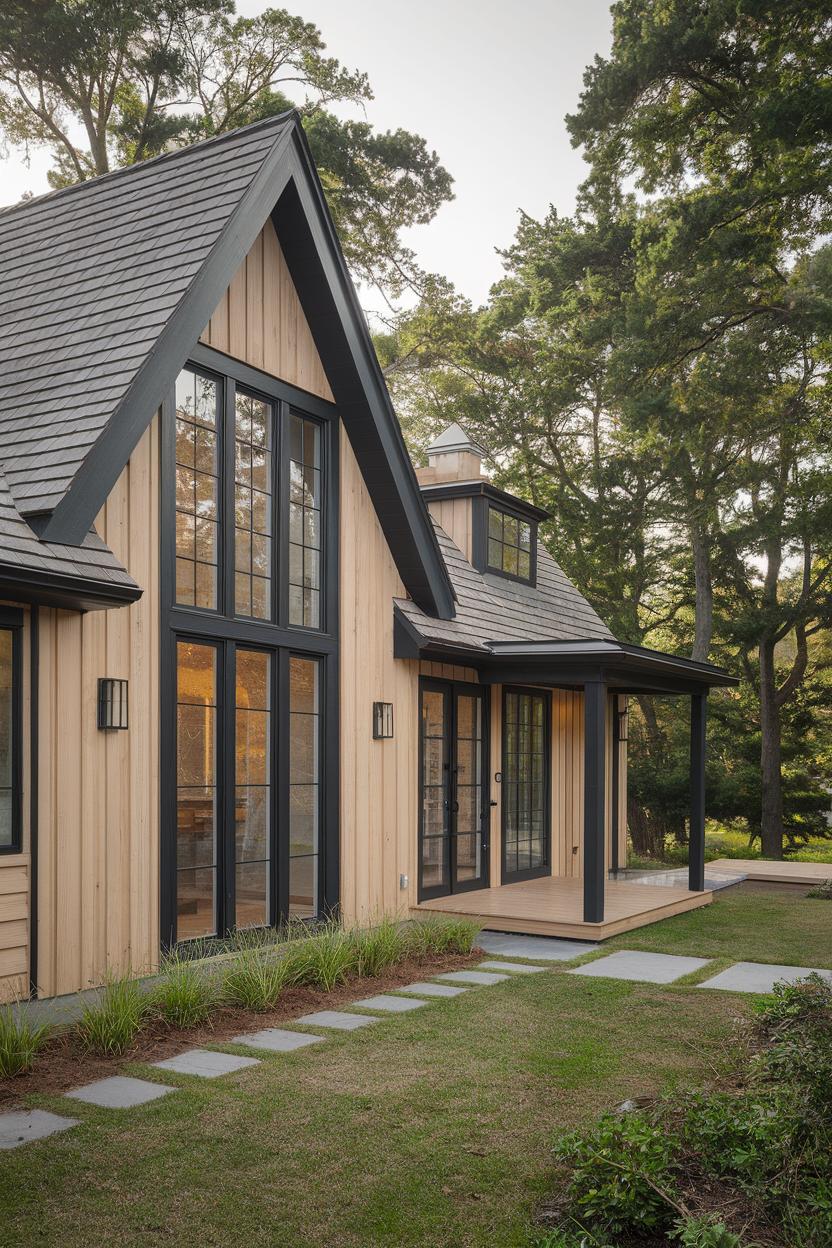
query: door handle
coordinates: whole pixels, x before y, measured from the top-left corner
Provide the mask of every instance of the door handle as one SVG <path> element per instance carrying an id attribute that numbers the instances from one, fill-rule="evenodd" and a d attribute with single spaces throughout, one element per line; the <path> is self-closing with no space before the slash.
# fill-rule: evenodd
<path id="1" fill-rule="evenodd" d="M 497 800 L 491 800 L 489 804 L 491 808 L 496 808 L 499 804 Z"/>

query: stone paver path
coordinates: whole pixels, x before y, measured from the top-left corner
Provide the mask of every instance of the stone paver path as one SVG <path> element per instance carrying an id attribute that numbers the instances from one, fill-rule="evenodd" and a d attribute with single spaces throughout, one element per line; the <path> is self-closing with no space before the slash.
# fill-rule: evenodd
<path id="1" fill-rule="evenodd" d="M 177 1090 L 173 1087 L 127 1076 L 114 1076 L 99 1080 L 66 1093 L 67 1097 L 104 1108 L 121 1109 L 130 1108 L 153 1101 Z"/>
<path id="2" fill-rule="evenodd" d="M 463 987 L 449 984 L 443 984 L 427 982 L 416 982 L 394 990 L 399 993 L 415 994 L 422 997 L 451 998 L 464 994 L 467 990 Z"/>
<path id="3" fill-rule="evenodd" d="M 272 1052 L 290 1052 L 311 1045 L 323 1043 L 325 1038 L 320 1036 L 274 1028 L 268 1028 L 259 1031 L 236 1036 L 231 1039 L 229 1043 L 245 1046 Z"/>
<path id="4" fill-rule="evenodd" d="M 59 1116 L 45 1111 L 37 1110 L 23 1110 L 0 1114 L 0 1149 L 7 1150 L 15 1148 L 30 1141 L 46 1138 L 54 1134 L 78 1125 L 80 1120 Z"/>
<path id="5" fill-rule="evenodd" d="M 813 968 L 746 962 L 739 962 L 709 979 L 700 983 L 697 987 L 751 993 L 770 993 L 775 983 L 781 981 L 792 983 L 813 973 Z M 814 971 L 832 981 L 832 972 L 825 970 Z"/>
<path id="6" fill-rule="evenodd" d="M 580 967 L 570 969 L 568 973 L 581 976 L 600 977 L 664 984 L 668 984 L 707 965 L 708 959 L 635 951 L 618 951 Z"/>
<path id="7" fill-rule="evenodd" d="M 259 1064 L 258 1059 L 209 1050 L 193 1049 L 153 1064 L 156 1068 L 181 1074 L 210 1078 L 214 1078 Z"/>
<path id="8" fill-rule="evenodd" d="M 429 1003 L 425 1000 L 382 994 L 355 1001 L 352 1005 L 356 1008 L 363 1008 L 393 1013 L 404 1013 L 418 1009 Z"/>
<path id="9" fill-rule="evenodd" d="M 343 1011 L 327 1010 L 322 1010 L 302 1016 L 292 1021 L 299 1024 L 349 1031 L 355 1030 L 378 1022 L 378 1019 L 367 1015 L 358 1015 Z"/>
<path id="10" fill-rule="evenodd" d="M 598 949 L 598 944 L 554 938 L 520 935 L 485 930 L 480 933 L 476 944 L 488 954 L 542 961 L 568 961 Z"/>
<path id="11" fill-rule="evenodd" d="M 459 984 L 487 986 L 502 982 L 510 977 L 506 974 L 499 974 L 491 972 L 472 970 L 462 970 L 440 973 L 435 978 L 440 981 Z"/>
<path id="12" fill-rule="evenodd" d="M 515 974 L 531 974 L 544 972 L 548 969 L 543 966 L 512 962 L 499 959 L 492 959 L 481 962 L 476 969 L 480 970 L 503 971 Z"/>

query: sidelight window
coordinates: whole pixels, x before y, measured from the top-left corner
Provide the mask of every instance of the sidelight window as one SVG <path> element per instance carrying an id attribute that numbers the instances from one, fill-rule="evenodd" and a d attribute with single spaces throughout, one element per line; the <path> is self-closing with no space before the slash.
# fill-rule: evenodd
<path id="1" fill-rule="evenodd" d="M 22 721 L 20 644 L 23 616 L 18 610 L 0 609 L 0 714 L 0 853 L 18 852 L 21 847 L 21 767 Z"/>

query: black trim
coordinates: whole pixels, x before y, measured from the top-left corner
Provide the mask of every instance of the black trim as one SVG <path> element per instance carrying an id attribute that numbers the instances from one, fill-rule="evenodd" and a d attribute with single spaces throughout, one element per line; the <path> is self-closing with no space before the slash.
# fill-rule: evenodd
<path id="1" fill-rule="evenodd" d="M 620 757 L 621 753 L 620 722 L 619 716 L 620 712 L 619 694 L 613 694 L 612 699 L 612 746 L 611 769 L 611 789 L 610 802 L 611 818 L 610 869 L 614 876 L 620 868 L 619 853 L 619 840 L 620 822 L 619 813 Z"/>
<path id="2" fill-rule="evenodd" d="M 11 709 L 12 728 L 11 773 L 11 842 L 7 845 L 0 845 L 0 856 L 22 853 L 23 746 L 22 647 L 24 612 L 18 608 L 0 606 L 0 630 L 11 632 L 12 646 L 12 686 Z"/>
<path id="3" fill-rule="evenodd" d="M 707 696 L 702 693 L 692 696 L 690 713 L 690 793 L 689 852 L 689 875 L 688 886 L 691 891 L 703 891 L 705 876 L 705 809 L 706 761 Z"/>
<path id="4" fill-rule="evenodd" d="M 507 684 L 503 687 L 501 706 L 501 777 L 505 777 L 506 741 L 506 694 L 511 693 L 531 697 L 541 697 L 544 702 L 544 749 L 545 771 L 544 780 L 545 846 L 545 859 L 541 867 L 509 872 L 506 867 L 506 803 L 501 785 L 501 885 L 551 875 L 552 865 L 551 794 L 552 774 L 552 736 L 551 732 L 552 710 L 551 694 L 548 690 Z"/>
<path id="5" fill-rule="evenodd" d="M 38 994 L 38 874 L 39 865 L 38 811 L 38 746 L 39 724 L 39 609 L 36 605 L 31 607 L 29 615 L 29 650 L 30 668 L 29 691 L 29 824 L 30 866 L 29 891 L 29 962 L 30 996 L 36 999 Z"/>
<path id="6" fill-rule="evenodd" d="M 482 573 L 495 576 L 536 588 L 537 582 L 538 521 L 516 506 L 491 500 L 489 496 L 483 495 L 472 499 L 472 562 L 474 567 Z M 528 577 L 510 573 L 488 563 L 488 512 L 492 509 L 502 512 L 530 525 L 530 550 L 529 554 L 530 572 Z"/>
<path id="7" fill-rule="evenodd" d="M 87 454 L 71 485 L 46 522 L 42 537 L 79 545 L 152 417 L 162 403 L 213 312 L 271 213 L 289 270 L 390 549 L 409 594 L 430 614 L 452 619 L 455 597 L 440 551 L 345 262 L 298 115 L 292 114 L 221 232 L 220 237 L 137 372 L 125 398 Z"/>
<path id="8" fill-rule="evenodd" d="M 490 500 L 501 509 L 510 511 L 528 520 L 540 522 L 550 518 L 551 513 L 519 497 L 500 489 L 484 478 L 480 480 L 439 482 L 420 486 L 422 495 L 427 501 L 436 501 L 444 499 L 475 498 L 481 497 Z"/>
<path id="9" fill-rule="evenodd" d="M 45 570 L 0 564 L 0 595 L 30 604 L 82 611 L 105 609 L 133 603 L 142 596 L 143 589 L 135 584 L 104 581 Z"/>
<path id="10" fill-rule="evenodd" d="M 606 762 L 606 722 L 608 702 L 607 687 L 602 680 L 587 682 L 584 693 L 584 805 L 583 848 L 583 921 L 587 923 L 601 923 L 604 918 L 605 884 Z"/>
<path id="11" fill-rule="evenodd" d="M 418 769 L 418 872 L 417 889 L 418 901 L 488 888 L 490 876 L 490 700 L 485 689 L 480 684 L 419 676 Z M 454 775 L 458 766 L 457 699 L 460 694 L 479 697 L 482 710 L 481 783 L 481 869 L 478 879 L 460 882 L 457 877 L 455 814 L 457 805 Z M 423 883 L 423 860 L 422 847 L 424 835 L 424 756 L 422 726 L 422 700 L 424 692 L 432 689 L 443 694 L 445 709 L 444 767 L 448 773 L 448 810 L 447 831 L 444 837 L 445 866 L 447 874 L 447 886 L 425 887 Z"/>

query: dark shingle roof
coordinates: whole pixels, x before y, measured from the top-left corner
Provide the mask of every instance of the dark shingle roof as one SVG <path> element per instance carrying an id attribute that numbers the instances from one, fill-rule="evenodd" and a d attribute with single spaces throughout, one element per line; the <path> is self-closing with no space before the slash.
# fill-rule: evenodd
<path id="1" fill-rule="evenodd" d="M 571 583 L 548 552 L 538 542 L 537 555 L 537 586 L 533 587 L 477 571 L 441 527 L 434 522 L 441 550 L 457 599 L 455 620 L 432 619 L 410 600 L 396 600 L 397 608 L 424 641 L 463 647 L 487 654 L 490 642 L 525 640 L 562 640 L 611 639 L 613 635 L 587 601 Z"/>
<path id="2" fill-rule="evenodd" d="M 65 494 L 80 464 L 118 408 L 176 306 L 184 296 L 263 161 L 292 121 L 284 116 L 4 210 L 0 216 L 0 460 L 18 509 L 25 514 L 52 510 Z"/>
<path id="3" fill-rule="evenodd" d="M 86 606 L 132 601 L 140 595 L 140 588 L 115 556 L 94 532 L 90 532 L 79 547 L 40 541 L 17 509 L 7 484 L 0 473 L 0 584 L 14 587 L 5 591 L 28 598 L 27 588 L 36 598 L 44 598 L 43 594 L 34 591 L 47 587 L 53 591 L 60 590 L 70 599 Z"/>

